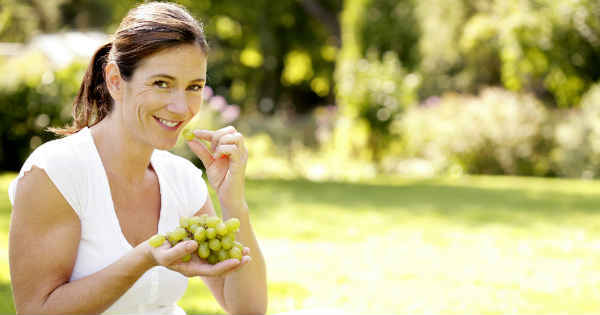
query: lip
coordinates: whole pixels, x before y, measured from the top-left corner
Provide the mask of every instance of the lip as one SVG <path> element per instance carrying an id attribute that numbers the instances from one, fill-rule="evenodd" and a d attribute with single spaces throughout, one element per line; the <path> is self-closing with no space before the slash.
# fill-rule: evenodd
<path id="1" fill-rule="evenodd" d="M 152 116 L 159 125 L 165 129 L 170 131 L 174 131 L 176 130 L 182 125 L 183 121 L 181 121 L 176 125 L 172 127 L 170 127 L 162 123 L 157 117 L 153 116 Z"/>

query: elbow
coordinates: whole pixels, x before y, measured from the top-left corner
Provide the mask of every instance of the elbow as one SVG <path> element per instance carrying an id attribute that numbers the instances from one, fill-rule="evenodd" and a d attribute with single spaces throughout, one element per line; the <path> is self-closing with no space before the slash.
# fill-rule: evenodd
<path id="1" fill-rule="evenodd" d="M 265 303 L 260 304 L 262 305 L 258 305 L 253 308 L 248 310 L 250 312 L 245 314 L 249 314 L 258 315 L 262 315 L 266 314 L 267 310 L 267 305 L 266 300 Z"/>
<path id="2" fill-rule="evenodd" d="M 238 305 L 231 307 L 228 311 L 229 314 L 234 315 L 262 315 L 266 314 L 267 310 L 267 301 L 266 297 L 261 301 L 255 301 L 254 303 L 250 303 L 243 305 Z"/>
<path id="3" fill-rule="evenodd" d="M 43 303 L 41 299 L 35 299 L 33 294 L 29 295 L 30 296 L 25 296 L 21 294 L 17 294 L 18 291 L 13 287 L 13 299 L 15 310 L 16 315 L 27 314 L 43 314 L 47 313 L 43 307 Z"/>
<path id="4" fill-rule="evenodd" d="M 253 307 L 251 308 L 247 307 L 243 307 L 238 310 L 233 310 L 228 313 L 231 315 L 262 315 L 266 314 L 266 305 L 263 307 Z"/>
<path id="5" fill-rule="evenodd" d="M 47 314 L 47 313 L 46 309 L 45 311 L 42 306 L 36 303 L 32 303 L 27 302 L 23 303 L 15 303 L 15 312 L 17 315 L 26 314 Z"/>

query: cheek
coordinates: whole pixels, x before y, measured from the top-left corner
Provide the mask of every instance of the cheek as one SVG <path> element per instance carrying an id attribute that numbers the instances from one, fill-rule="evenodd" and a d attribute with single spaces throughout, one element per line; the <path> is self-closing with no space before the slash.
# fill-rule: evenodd
<path id="1" fill-rule="evenodd" d="M 140 114 L 154 111 L 160 108 L 161 104 L 161 100 L 163 97 L 158 93 L 153 92 L 151 89 L 147 89 L 140 92 L 136 95 L 134 105 L 136 109 L 136 112 Z"/>
<path id="2" fill-rule="evenodd" d="M 200 95 L 196 95 L 192 96 L 189 96 L 188 99 L 189 108 L 192 115 L 196 115 L 199 111 L 203 103 L 203 97 Z"/>

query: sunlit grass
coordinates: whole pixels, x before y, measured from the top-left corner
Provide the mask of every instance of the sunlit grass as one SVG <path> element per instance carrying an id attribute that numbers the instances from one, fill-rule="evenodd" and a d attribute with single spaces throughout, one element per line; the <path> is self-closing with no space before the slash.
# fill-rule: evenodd
<path id="1" fill-rule="evenodd" d="M 253 221 L 268 266 L 269 314 L 301 309 L 336 308 L 352 314 L 591 314 L 600 309 L 600 264 L 596 258 L 600 253 L 600 195 L 600 183 L 594 181 L 501 177 L 465 177 L 456 179 L 443 178 L 426 180 L 386 178 L 358 183 L 315 183 L 299 180 L 248 180 L 247 193 Z M 0 187 L 4 192 L 0 198 L 0 251 L 0 285 L 1 313 L 13 313 L 8 277 L 6 236 L 10 209 L 5 191 L 12 174 L 0 177 Z M 180 305 L 190 314 L 224 313 L 199 279 L 193 279 Z"/>

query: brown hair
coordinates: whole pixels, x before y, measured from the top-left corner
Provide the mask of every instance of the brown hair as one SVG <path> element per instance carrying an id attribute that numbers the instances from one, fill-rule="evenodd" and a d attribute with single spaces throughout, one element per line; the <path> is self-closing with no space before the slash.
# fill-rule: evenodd
<path id="1" fill-rule="evenodd" d="M 64 128 L 47 128 L 52 132 L 59 135 L 67 135 L 72 134 L 87 126 L 93 126 L 107 116 L 113 110 L 113 100 L 108 91 L 104 76 L 104 68 L 109 61 L 115 61 L 123 80 L 130 80 L 136 68 L 142 59 L 161 50 L 184 44 L 198 44 L 204 52 L 208 53 L 208 45 L 204 36 L 202 25 L 183 7 L 177 4 L 161 2 L 150 2 L 138 6 L 129 11 L 127 15 L 122 21 L 114 35 L 113 41 L 102 46 L 95 52 L 85 74 L 79 91 L 74 101 L 72 115 L 74 120 L 72 124 Z"/>

